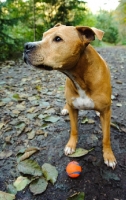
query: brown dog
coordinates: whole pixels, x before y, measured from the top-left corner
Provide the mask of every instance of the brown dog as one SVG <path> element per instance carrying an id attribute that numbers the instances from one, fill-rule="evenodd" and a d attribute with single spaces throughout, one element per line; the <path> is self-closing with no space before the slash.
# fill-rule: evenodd
<path id="1" fill-rule="evenodd" d="M 111 148 L 110 137 L 110 129 L 111 107 L 111 92 L 110 73 L 108 67 L 103 59 L 94 49 L 89 43 L 93 40 L 95 40 L 95 34 L 100 41 L 103 36 L 104 32 L 95 28 L 85 27 L 79 27 L 67 26 L 58 24 L 53 28 L 52 28 L 43 34 L 43 38 L 42 41 L 34 42 L 30 42 L 25 44 L 24 59 L 26 63 L 42 69 L 51 70 L 57 70 L 62 72 L 67 75 L 66 85 L 65 90 L 66 102 L 67 102 L 63 110 L 62 109 L 62 114 L 67 114 L 68 112 L 70 117 L 71 129 L 70 138 L 64 150 L 66 155 L 71 154 L 75 151 L 78 137 L 77 124 L 78 114 L 78 110 L 83 109 L 91 109 L 99 111 L 103 134 L 103 155 L 105 164 L 106 164 L 114 169 L 116 165 L 116 160 Z"/>

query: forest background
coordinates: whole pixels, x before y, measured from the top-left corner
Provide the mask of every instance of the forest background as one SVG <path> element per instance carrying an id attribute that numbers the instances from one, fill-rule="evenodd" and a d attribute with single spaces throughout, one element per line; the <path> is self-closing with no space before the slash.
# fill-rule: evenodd
<path id="1" fill-rule="evenodd" d="M 54 26 L 55 24 L 60 23 L 67 25 L 72 25 L 74 26 L 79 25 L 83 25 L 96 27 L 104 31 L 105 33 L 102 43 L 97 40 L 92 44 L 96 46 L 117 45 L 126 45 L 126 0 L 120 0 L 118 6 L 115 10 L 111 11 L 101 10 L 101 9 L 95 14 L 92 13 L 90 9 L 87 5 L 86 1 L 78 0 L 17 0 L 0 0 L 0 62 L 9 59 L 13 59 L 18 58 L 22 55 L 24 43 L 28 41 L 32 41 L 41 40 L 43 32 Z"/>

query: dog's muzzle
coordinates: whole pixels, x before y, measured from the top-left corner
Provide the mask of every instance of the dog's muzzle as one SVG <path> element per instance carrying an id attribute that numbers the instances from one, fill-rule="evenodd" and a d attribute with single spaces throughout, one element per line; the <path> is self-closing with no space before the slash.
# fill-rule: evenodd
<path id="1" fill-rule="evenodd" d="M 25 43 L 24 48 L 23 58 L 25 63 L 31 65 L 32 65 L 31 61 L 30 62 L 30 57 L 32 53 L 33 53 L 32 57 L 33 55 L 34 57 L 34 53 L 32 51 L 35 49 L 38 43 L 39 42 L 27 42 L 29 43 Z M 49 66 L 42 64 L 38 65 L 33 65 L 34 66 L 41 69 L 50 70 L 48 71 L 53 70 L 53 68 Z M 44 58 L 43 59 L 44 61 Z"/>
<path id="2" fill-rule="evenodd" d="M 24 48 L 23 58 L 25 63 L 28 64 L 32 65 L 31 64 L 29 57 L 30 52 L 31 53 L 34 48 L 35 50 L 36 44 L 33 42 L 27 42 L 29 43 L 25 43 Z"/>

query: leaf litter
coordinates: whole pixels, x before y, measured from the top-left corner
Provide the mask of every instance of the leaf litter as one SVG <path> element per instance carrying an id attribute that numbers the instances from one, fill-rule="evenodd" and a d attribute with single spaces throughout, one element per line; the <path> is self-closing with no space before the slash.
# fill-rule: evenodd
<path id="1" fill-rule="evenodd" d="M 64 89 L 65 77 L 58 73 L 42 71 L 36 70 L 30 67 L 26 67 L 21 64 L 17 66 L 2 67 L 1 69 L 2 95 L 0 103 L 1 112 L 0 115 L 1 119 L 0 123 L 4 123 L 6 125 L 1 125 L 0 132 L 1 142 L 0 146 L 1 152 L 12 150 L 12 154 L 6 159 L 1 159 L 1 173 L 0 180 L 1 184 L 5 182 L 8 183 L 8 176 L 11 181 L 12 180 L 11 171 L 14 175 L 13 168 L 16 168 L 15 164 L 8 164 L 5 162 L 15 159 L 16 149 L 20 149 L 20 146 L 25 147 L 27 140 L 27 145 L 32 145 L 41 147 L 46 149 L 41 154 L 38 150 L 37 154 L 31 156 L 38 159 L 39 163 L 47 162 L 54 163 L 59 172 L 59 178 L 57 183 L 53 186 L 53 193 L 49 193 L 52 188 L 48 186 L 48 190 L 41 195 L 42 199 L 47 199 L 47 197 L 51 197 L 51 199 L 66 199 L 77 191 L 77 192 L 81 191 L 81 187 L 85 191 L 87 200 L 94 199 L 100 199 L 104 198 L 103 195 L 107 195 L 104 197 L 110 199 L 118 198 L 116 199 L 125 199 L 125 179 L 126 181 L 125 172 L 125 156 L 126 148 L 125 143 L 126 139 L 125 128 L 126 130 L 125 121 L 125 115 L 126 117 L 125 108 L 126 104 L 125 101 L 126 97 L 125 96 L 125 62 L 121 61 L 126 58 L 124 54 L 124 48 L 118 47 L 114 48 L 104 49 L 100 49 L 100 53 L 104 55 L 108 62 L 111 69 L 112 75 L 113 94 L 112 101 L 112 122 L 115 125 L 111 125 L 111 136 L 113 149 L 115 153 L 119 164 L 113 173 L 118 176 L 120 180 L 109 178 L 109 180 L 103 178 L 99 172 L 100 167 L 104 170 L 106 169 L 100 156 L 101 150 L 101 143 L 102 137 L 98 129 L 99 118 L 95 115 L 88 112 L 85 120 L 82 124 L 83 117 L 79 116 L 79 131 L 82 132 L 79 137 L 80 137 L 78 145 L 83 145 L 86 149 L 90 149 L 94 148 L 94 150 L 81 159 L 81 157 L 75 158 L 79 161 L 83 168 L 82 178 L 81 175 L 78 180 L 72 180 L 64 175 L 64 170 L 66 165 L 72 158 L 63 156 L 63 149 L 66 143 L 70 127 L 68 121 L 64 122 L 65 118 L 60 115 L 60 110 L 63 106 L 65 101 L 64 96 Z M 46 121 L 43 119 L 47 116 L 60 117 L 56 122 Z M 32 139 L 27 139 L 27 133 L 35 129 L 35 137 Z M 91 135 L 98 137 L 98 142 L 88 142 L 87 137 L 91 137 Z M 93 164 L 87 161 L 90 156 L 95 156 L 96 160 Z M 39 137 L 44 135 L 43 132 L 48 132 L 48 137 L 41 140 Z M 5 138 L 11 135 L 11 143 L 7 143 Z M 19 123 L 25 123 L 25 127 L 15 127 Z M 110 189 L 105 189 L 108 184 Z M 28 199 L 32 199 L 29 193 Z M 2 176 L 5 177 L 2 183 Z M 38 130 L 41 134 L 36 134 Z M 35 199 L 40 199 L 39 194 L 37 198 Z M 113 55 L 115 59 L 111 59 Z M 32 108 L 36 106 L 36 110 Z M 46 115 L 43 118 L 42 115 Z M 6 118 L 6 122 L 3 120 Z M 90 121 L 91 118 L 94 121 Z M 42 156 L 36 156 L 40 154 Z M 5 171 L 6 169 L 6 173 L 2 173 Z M 23 199 L 21 196 L 19 199 Z M 114 189 L 116 186 L 117 190 Z M 39 177 L 34 177 L 39 179 Z"/>

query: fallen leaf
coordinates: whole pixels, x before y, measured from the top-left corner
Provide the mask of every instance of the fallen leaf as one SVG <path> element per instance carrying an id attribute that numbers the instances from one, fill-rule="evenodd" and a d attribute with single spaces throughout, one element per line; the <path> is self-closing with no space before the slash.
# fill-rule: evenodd
<path id="1" fill-rule="evenodd" d="M 28 137 L 29 140 L 30 138 L 30 140 L 34 138 L 35 136 L 35 130 L 31 130 L 33 131 L 27 133 Z"/>
<path id="2" fill-rule="evenodd" d="M 11 194 L 0 191 L 0 200 L 11 200 L 15 199 L 15 195 L 13 194 Z"/>
<path id="3" fill-rule="evenodd" d="M 49 102 L 40 101 L 40 106 L 43 108 L 50 106 Z"/>
<path id="4" fill-rule="evenodd" d="M 44 124 L 43 123 L 41 127 L 43 128 L 41 129 L 46 129 L 49 125 L 45 123 Z"/>
<path id="5" fill-rule="evenodd" d="M 88 119 L 88 124 L 92 124 L 96 122 L 92 119 Z"/>
<path id="6" fill-rule="evenodd" d="M 104 178 L 102 179 L 106 179 L 108 181 L 111 179 L 117 181 L 118 181 L 121 179 L 118 177 L 119 176 L 114 173 L 108 171 L 102 170 L 101 169 L 101 173 L 100 171 L 102 177 Z"/>
<path id="7" fill-rule="evenodd" d="M 15 114 L 19 115 L 21 111 L 17 110 L 12 110 L 12 113 Z"/>
<path id="8" fill-rule="evenodd" d="M 122 127 L 121 130 L 126 133 L 126 128 Z"/>
<path id="9" fill-rule="evenodd" d="M 6 138 L 5 136 L 5 142 L 7 143 L 11 143 L 11 136 L 7 136 Z"/>
<path id="10" fill-rule="evenodd" d="M 28 115 L 27 113 L 27 118 L 31 120 L 37 116 L 37 114 L 36 113 L 32 113 L 32 115 L 30 112 Z"/>
<path id="11" fill-rule="evenodd" d="M 42 166 L 42 171 L 47 181 L 50 180 L 53 185 L 56 181 L 58 176 L 58 172 L 55 167 L 50 164 L 46 163 L 45 162 Z"/>
<path id="12" fill-rule="evenodd" d="M 119 126 L 114 122 L 111 122 L 110 125 L 115 128 L 119 130 L 120 130 Z"/>
<path id="13" fill-rule="evenodd" d="M 47 117 L 45 115 L 41 114 L 37 117 L 40 119 L 44 119 L 42 118 Z"/>
<path id="14" fill-rule="evenodd" d="M 40 177 L 40 178 L 34 181 L 30 184 L 30 188 L 29 186 L 31 192 L 35 195 L 43 193 L 46 189 L 48 185 L 48 183 L 45 179 L 44 177 Z"/>
<path id="15" fill-rule="evenodd" d="M 121 103 L 117 103 L 116 106 L 118 107 L 122 107 L 122 104 Z"/>
<path id="16" fill-rule="evenodd" d="M 28 158 L 32 155 L 39 150 L 41 149 L 35 147 L 31 147 L 31 148 L 26 149 L 24 154 L 21 156 L 19 160 L 22 161 Z"/>
<path id="17" fill-rule="evenodd" d="M 115 82 L 118 84 L 122 84 L 122 81 L 118 80 Z"/>
<path id="18" fill-rule="evenodd" d="M 0 107 L 2 107 L 6 104 L 4 102 L 0 102 Z"/>
<path id="19" fill-rule="evenodd" d="M 12 154 L 12 150 L 6 150 L 1 152 L 0 153 L 0 159 L 4 159 L 10 157 Z"/>
<path id="20" fill-rule="evenodd" d="M 18 110 L 22 111 L 26 110 L 26 106 L 25 106 L 21 104 L 17 104 L 16 107 Z"/>
<path id="21" fill-rule="evenodd" d="M 25 123 L 21 121 L 21 122 L 18 123 L 15 127 L 17 130 L 17 134 L 20 135 L 24 130 L 26 126 L 26 124 Z"/>
<path id="22" fill-rule="evenodd" d="M 32 113 L 36 108 L 37 107 L 32 107 L 26 111 L 29 113 Z"/>
<path id="23" fill-rule="evenodd" d="M 36 133 L 36 135 L 44 135 L 46 133 L 42 130 L 37 130 Z"/>
<path id="24" fill-rule="evenodd" d="M 28 174 L 34 176 L 41 176 L 42 175 L 42 171 L 40 166 L 39 166 L 37 162 L 29 159 L 22 161 L 17 165 L 19 166 L 17 166 L 19 171 L 24 174 Z"/>
<path id="25" fill-rule="evenodd" d="M 57 89 L 60 90 L 61 90 L 61 91 L 65 89 L 64 85 L 62 85 Z"/>
<path id="26" fill-rule="evenodd" d="M 89 153 L 89 152 L 93 150 L 93 149 L 88 150 L 81 148 L 76 148 L 76 150 L 73 154 L 67 155 L 70 157 L 80 157 L 85 155 Z"/>
<path id="27" fill-rule="evenodd" d="M 116 97 L 115 95 L 111 95 L 111 99 L 113 100 L 117 98 Z"/>
<path id="28" fill-rule="evenodd" d="M 37 151 L 42 150 L 38 147 L 30 146 L 32 147 L 29 147 L 24 151 L 27 152 L 35 150 Z"/>
<path id="29" fill-rule="evenodd" d="M 8 186 L 7 184 L 7 191 L 8 193 L 16 195 L 17 194 L 17 190 L 16 189 L 13 185 L 9 184 Z"/>
<path id="30" fill-rule="evenodd" d="M 34 96 L 32 96 L 27 98 L 29 99 L 27 100 L 31 101 L 36 100 L 36 97 Z"/>
<path id="31" fill-rule="evenodd" d="M 32 180 L 30 180 L 26 177 L 21 176 L 17 178 L 13 184 L 17 191 L 20 191 L 24 189 L 31 181 Z"/>
<path id="32" fill-rule="evenodd" d="M 14 94 L 12 97 L 16 100 L 18 100 L 16 101 L 20 100 L 20 98 L 19 94 Z"/>
<path id="33" fill-rule="evenodd" d="M 83 124 L 84 124 L 88 122 L 88 118 L 84 117 L 82 121 L 80 122 Z"/>
<path id="34" fill-rule="evenodd" d="M 0 129 L 2 129 L 2 127 L 6 124 L 4 123 L 0 123 Z"/>
<path id="35" fill-rule="evenodd" d="M 48 116 L 44 118 L 44 121 L 49 122 L 55 123 L 56 122 L 60 119 L 60 117 L 54 116 Z"/>
<path id="36" fill-rule="evenodd" d="M 55 112 L 54 108 L 50 108 L 46 110 L 43 112 L 47 114 L 51 114 L 55 113 Z"/>
<path id="37" fill-rule="evenodd" d="M 42 86 L 41 85 L 37 85 L 36 84 L 35 89 L 40 92 L 42 90 Z"/>
<path id="38" fill-rule="evenodd" d="M 85 199 L 85 195 L 84 192 L 80 192 L 76 193 L 69 197 L 67 200 L 84 200 Z"/>
<path id="39" fill-rule="evenodd" d="M 7 103 L 11 101 L 11 98 L 4 98 L 3 97 L 2 102 Z"/>

